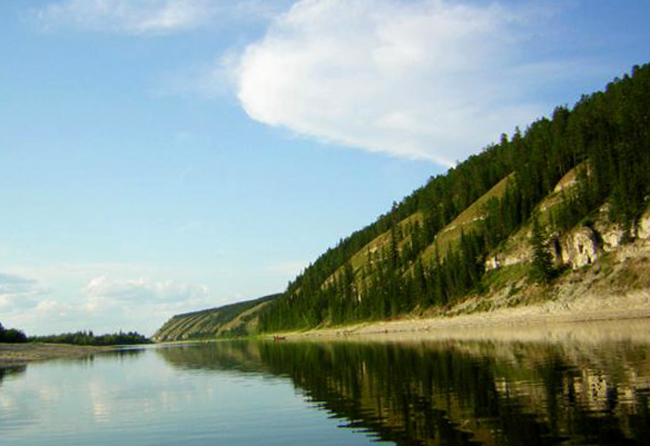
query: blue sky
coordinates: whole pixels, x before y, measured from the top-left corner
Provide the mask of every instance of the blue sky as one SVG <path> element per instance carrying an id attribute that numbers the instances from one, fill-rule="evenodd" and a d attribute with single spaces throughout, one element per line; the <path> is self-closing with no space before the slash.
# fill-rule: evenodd
<path id="1" fill-rule="evenodd" d="M 650 58 L 649 5 L 645 2 L 577 1 L 328 0 L 276 1 L 244 0 L 24 0 L 0 2 L 0 322 L 37 334 L 82 329 L 100 331 L 135 330 L 150 334 L 171 315 L 281 291 L 302 268 L 341 238 L 366 225 L 428 179 L 514 129 L 551 112 L 556 105 L 569 104 Z"/>

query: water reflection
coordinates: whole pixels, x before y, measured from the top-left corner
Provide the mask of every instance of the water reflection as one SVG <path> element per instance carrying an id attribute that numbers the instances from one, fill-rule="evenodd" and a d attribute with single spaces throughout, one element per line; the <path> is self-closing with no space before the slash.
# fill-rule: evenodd
<path id="1" fill-rule="evenodd" d="M 308 399 L 341 421 L 341 426 L 368 432 L 380 439 L 402 445 L 466 444 L 553 444 L 568 441 L 572 444 L 645 444 L 650 436 L 650 361 L 648 343 L 621 340 L 594 343 L 573 341 L 569 343 L 453 340 L 414 340 L 399 342 L 264 343 L 233 342 L 157 350 L 169 364 L 179 368 L 263 374 L 289 378 Z"/>
<path id="2" fill-rule="evenodd" d="M 246 374 L 262 374 L 267 370 L 260 356 L 259 344 L 251 342 L 234 340 L 236 341 L 198 344 L 177 344 L 167 346 L 163 345 L 155 351 L 161 355 L 167 363 L 176 368 L 187 370 L 202 370 L 229 371 Z"/>
<path id="3" fill-rule="evenodd" d="M 25 373 L 26 369 L 26 366 L 21 366 L 0 367 L 0 386 L 2 385 L 2 381 L 7 377 L 14 375 L 19 375 Z"/>

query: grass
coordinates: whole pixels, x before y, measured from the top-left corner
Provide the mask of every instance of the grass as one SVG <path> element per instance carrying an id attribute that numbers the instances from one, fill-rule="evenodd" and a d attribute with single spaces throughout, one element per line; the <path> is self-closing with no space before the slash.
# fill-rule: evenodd
<path id="1" fill-rule="evenodd" d="M 175 316 L 165 323 L 154 336 L 154 340 L 201 339 L 208 339 L 230 334 L 240 334 L 256 327 L 254 319 L 258 312 L 278 295 L 272 295 L 261 298 L 228 305 L 216 308 L 183 314 Z"/>
<path id="2" fill-rule="evenodd" d="M 512 175 L 503 179 L 461 213 L 451 222 L 440 231 L 432 244 L 425 249 L 421 255 L 424 262 L 430 262 L 434 257 L 436 251 L 442 259 L 459 240 L 462 232 L 468 232 L 481 221 L 485 204 L 492 198 L 498 198 L 504 195 L 508 184 L 513 179 Z"/>
<path id="3" fill-rule="evenodd" d="M 362 248 L 349 260 L 355 274 L 365 266 L 367 259 L 369 253 L 374 253 L 388 246 L 391 240 L 391 236 L 389 230 L 378 236 Z M 404 236 L 397 247 L 401 249 L 411 240 L 406 230 L 408 226 L 418 223 L 423 224 L 423 216 L 421 212 L 417 212 L 398 223 L 399 228 L 403 231 Z M 335 278 L 343 272 L 344 266 L 340 266 L 327 280 L 324 281 L 323 285 L 327 285 L 332 282 Z"/>
<path id="4" fill-rule="evenodd" d="M 623 267 L 613 274 L 611 278 L 612 285 L 621 290 L 641 290 L 650 288 L 650 259 L 647 255 L 633 259 L 628 259 L 623 262 Z"/>
<path id="5" fill-rule="evenodd" d="M 529 275 L 530 265 L 526 263 L 520 263 L 496 269 L 485 274 L 482 279 L 482 288 L 487 292 L 494 292 L 500 290 L 517 283 Z M 515 287 L 513 286 L 510 291 L 512 293 Z"/>
<path id="6" fill-rule="evenodd" d="M 355 254 L 351 260 L 351 264 L 355 272 L 362 268 L 365 264 L 369 252 L 374 252 L 387 246 L 391 240 L 390 232 L 387 231 L 374 239 Z M 417 212 L 398 223 L 399 228 L 405 232 L 408 226 L 417 223 L 423 224 L 423 215 L 419 212 Z M 400 248 L 410 241 L 410 237 L 406 233 L 398 246 Z"/>

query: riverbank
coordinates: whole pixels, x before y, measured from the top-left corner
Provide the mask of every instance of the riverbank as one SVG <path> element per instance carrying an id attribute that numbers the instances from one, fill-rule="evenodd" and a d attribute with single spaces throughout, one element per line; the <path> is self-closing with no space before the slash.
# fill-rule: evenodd
<path id="1" fill-rule="evenodd" d="M 0 343 L 0 368 L 22 366 L 32 362 L 42 361 L 56 359 L 81 358 L 91 356 L 95 354 L 116 350 L 112 347 L 76 346 L 77 345 L 33 343 L 10 344 Z"/>
<path id="2" fill-rule="evenodd" d="M 342 327 L 311 330 L 303 332 L 292 332 L 280 334 L 287 339 L 316 339 L 362 337 L 380 335 L 392 336 L 406 334 L 412 335 L 464 338 L 481 338 L 499 336 L 500 333 L 511 334 L 516 331 L 520 335 L 527 331 L 546 332 L 563 331 L 567 325 L 601 321 L 619 321 L 623 323 L 631 320 L 650 319 L 650 290 L 643 290 L 623 295 L 587 295 L 583 297 L 556 300 L 506 308 L 500 308 L 467 314 L 462 314 L 446 317 L 442 315 L 428 318 L 408 318 L 391 321 L 381 321 Z"/>

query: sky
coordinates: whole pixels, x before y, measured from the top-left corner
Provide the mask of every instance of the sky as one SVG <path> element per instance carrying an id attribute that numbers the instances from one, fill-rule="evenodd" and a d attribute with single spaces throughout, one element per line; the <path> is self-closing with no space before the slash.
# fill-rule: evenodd
<path id="1" fill-rule="evenodd" d="M 36 335 L 91 329 L 97 333 L 136 330 L 149 336 L 172 315 L 280 292 L 302 269 L 345 236 L 365 226 L 426 181 L 507 134 L 576 101 L 650 59 L 650 3 L 642 1 L 554 0 L 495 1 L 455 0 L 3 0 L 0 6 L 0 323 Z"/>

